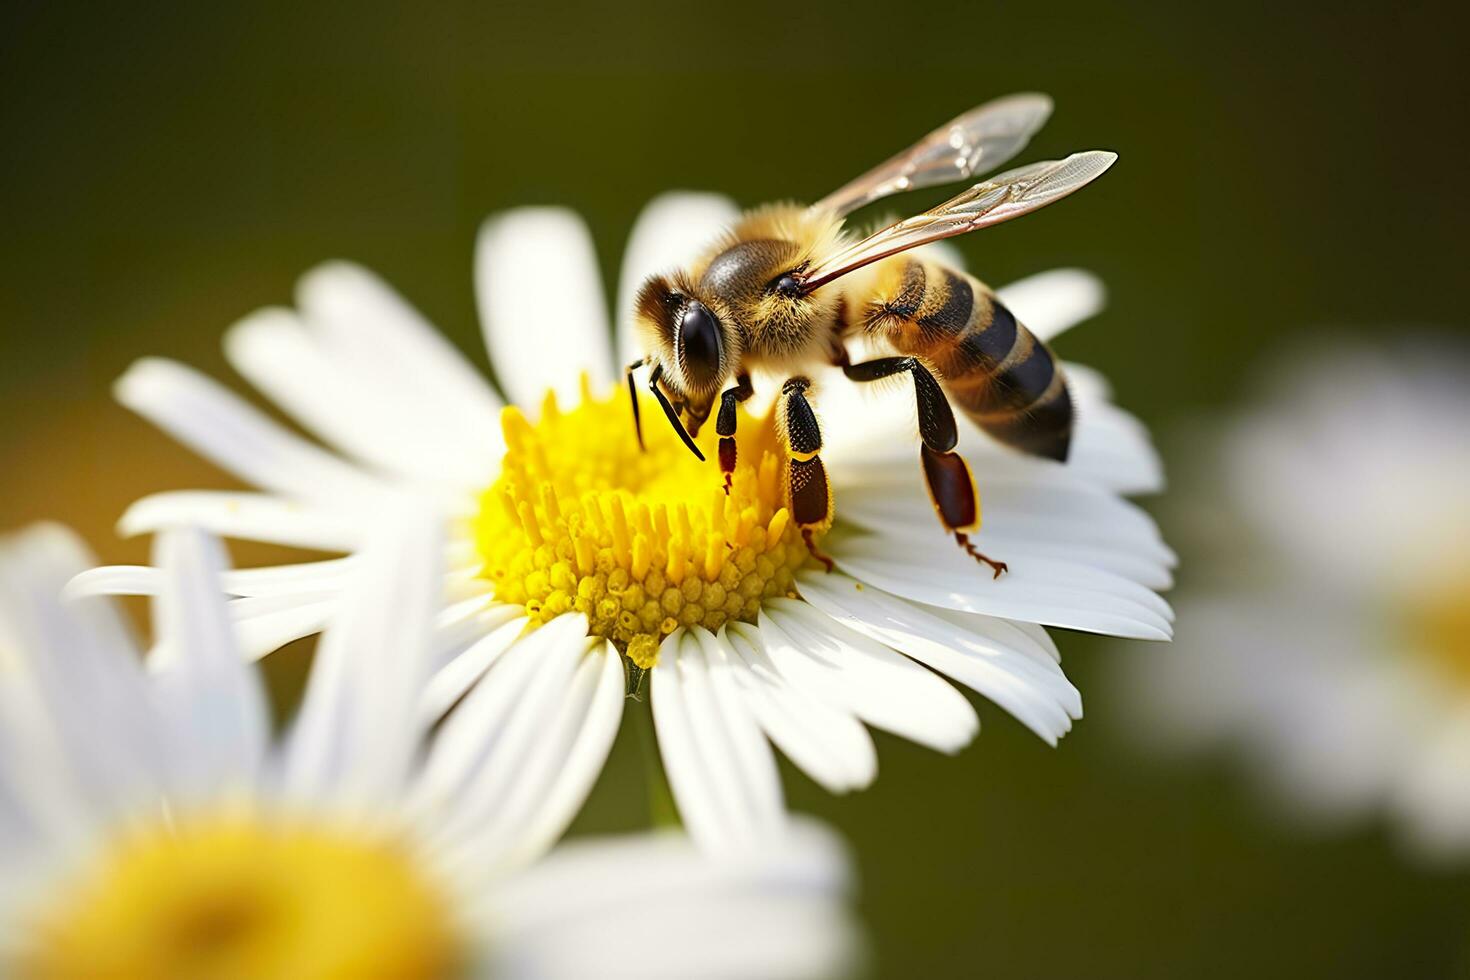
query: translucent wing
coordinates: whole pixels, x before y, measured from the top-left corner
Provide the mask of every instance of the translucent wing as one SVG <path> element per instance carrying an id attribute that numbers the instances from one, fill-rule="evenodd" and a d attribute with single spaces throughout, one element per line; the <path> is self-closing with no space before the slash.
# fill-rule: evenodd
<path id="1" fill-rule="evenodd" d="M 1006 96 L 981 105 L 932 132 L 917 143 L 813 205 L 812 210 L 826 210 L 842 216 L 884 196 L 914 189 L 966 180 L 997 167 L 1017 154 L 1048 118 L 1053 107 L 1050 97 L 1032 92 Z"/>
<path id="2" fill-rule="evenodd" d="M 894 254 L 1005 221 L 1036 210 L 1069 195 L 1102 174 L 1118 157 L 1109 151 L 1085 151 L 1058 161 L 1042 162 L 1014 169 L 982 182 L 937 207 L 887 227 L 829 257 L 805 273 L 802 279 L 805 290 L 812 290 L 851 271 Z"/>

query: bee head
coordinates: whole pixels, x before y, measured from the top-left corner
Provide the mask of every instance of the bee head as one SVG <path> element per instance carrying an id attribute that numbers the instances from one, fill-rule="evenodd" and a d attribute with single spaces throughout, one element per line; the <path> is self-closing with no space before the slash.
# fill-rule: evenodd
<path id="1" fill-rule="evenodd" d="M 637 296 L 635 319 L 651 362 L 661 366 L 660 383 L 674 403 L 688 409 L 695 428 L 708 416 L 710 407 L 739 359 L 740 336 L 721 301 L 702 293 L 680 277 L 655 276 L 647 280 Z"/>

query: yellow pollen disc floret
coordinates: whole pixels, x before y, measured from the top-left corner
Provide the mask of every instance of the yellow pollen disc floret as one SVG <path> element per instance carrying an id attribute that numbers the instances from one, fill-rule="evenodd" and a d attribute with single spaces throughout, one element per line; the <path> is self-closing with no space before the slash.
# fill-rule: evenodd
<path id="1" fill-rule="evenodd" d="M 635 440 L 631 410 L 625 396 L 593 400 L 584 381 L 581 404 L 564 413 L 549 394 L 536 425 L 513 407 L 501 414 L 507 449 L 499 478 L 483 495 L 473 534 L 498 600 L 524 605 L 533 623 L 543 623 L 570 610 L 587 614 L 592 634 L 609 638 L 640 668 L 654 665 L 659 641 L 678 627 L 698 624 L 714 631 L 731 619 L 754 620 L 763 599 L 794 594 L 794 573 L 809 556 L 784 504 L 784 464 L 771 421 L 742 414 L 739 426 L 739 461 L 727 496 L 717 464 L 712 420 L 698 440 L 708 460 L 701 464 L 680 441 L 656 406 L 643 403 L 645 453 Z"/>
<path id="2" fill-rule="evenodd" d="M 168 829 L 160 828 L 120 841 L 77 881 L 55 897 L 35 928 L 36 943 L 22 961 L 20 975 L 39 978 L 195 978 L 298 977 L 428 978 L 449 975 L 463 962 L 448 907 L 408 855 L 382 841 L 311 825 L 274 825 L 242 815 L 227 815 Z"/>

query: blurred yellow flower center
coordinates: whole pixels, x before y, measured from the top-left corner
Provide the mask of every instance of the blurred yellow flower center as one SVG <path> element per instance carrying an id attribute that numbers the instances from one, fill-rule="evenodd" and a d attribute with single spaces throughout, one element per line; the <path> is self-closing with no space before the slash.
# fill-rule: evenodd
<path id="1" fill-rule="evenodd" d="M 380 841 L 339 834 L 314 826 L 273 826 L 244 817 L 230 816 L 128 838 L 113 848 L 75 884 L 57 897 L 35 931 L 39 941 L 22 966 L 22 976 L 41 978 L 189 978 L 193 980 L 257 977 L 329 978 L 438 978 L 452 973 L 461 961 L 447 906 L 406 854 Z"/>
<path id="2" fill-rule="evenodd" d="M 523 604 L 534 623 L 543 623 L 570 610 L 587 614 L 592 634 L 609 638 L 640 667 L 652 667 L 660 639 L 682 625 L 700 624 L 714 631 L 732 618 L 753 621 L 763 598 L 793 594 L 793 575 L 809 554 L 784 505 L 782 458 L 771 421 L 742 414 L 739 426 L 739 461 L 727 496 L 716 463 L 714 425 L 706 425 L 699 442 L 709 461 L 701 464 L 680 441 L 657 407 L 644 402 L 643 425 L 646 452 L 639 450 L 627 396 L 593 400 L 584 380 L 581 404 L 564 413 L 549 394 L 536 425 L 513 407 L 501 415 L 507 447 L 499 478 L 483 495 L 473 534 L 498 600 Z"/>
<path id="3" fill-rule="evenodd" d="M 1453 676 L 1470 689 L 1470 573 L 1444 580 L 1423 599 L 1411 617 L 1412 627 L 1421 649 L 1432 657 Z"/>

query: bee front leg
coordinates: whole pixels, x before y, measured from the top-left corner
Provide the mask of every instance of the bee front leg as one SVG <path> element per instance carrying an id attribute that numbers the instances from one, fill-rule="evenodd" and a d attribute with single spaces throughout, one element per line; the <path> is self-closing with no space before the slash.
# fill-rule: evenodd
<path id="1" fill-rule="evenodd" d="M 916 357 L 887 357 L 842 367 L 849 380 L 869 382 L 907 372 L 913 380 L 921 440 L 921 461 L 931 499 L 941 522 L 967 554 L 990 567 L 995 579 L 1008 569 L 1006 563 L 991 559 L 977 550 L 968 538 L 980 528 L 979 496 L 973 477 L 965 460 L 952 451 L 958 440 L 958 432 L 953 412 L 938 382 Z"/>
<path id="2" fill-rule="evenodd" d="M 737 405 L 749 399 L 755 393 L 749 377 L 743 374 L 736 377 L 736 386 L 723 392 L 716 422 L 716 430 L 719 437 L 718 452 L 720 468 L 723 475 L 725 494 L 729 494 L 732 477 L 737 461 L 737 445 L 734 437 L 737 429 Z"/>
<path id="3" fill-rule="evenodd" d="M 825 469 L 818 454 L 822 446 L 820 427 L 806 395 L 811 383 L 806 377 L 793 377 L 784 383 L 777 405 L 777 433 L 788 454 L 788 495 L 792 519 L 799 529 L 809 552 L 830 572 L 834 566 L 833 560 L 819 549 L 814 535 L 829 526 L 832 519 L 832 493 Z"/>

